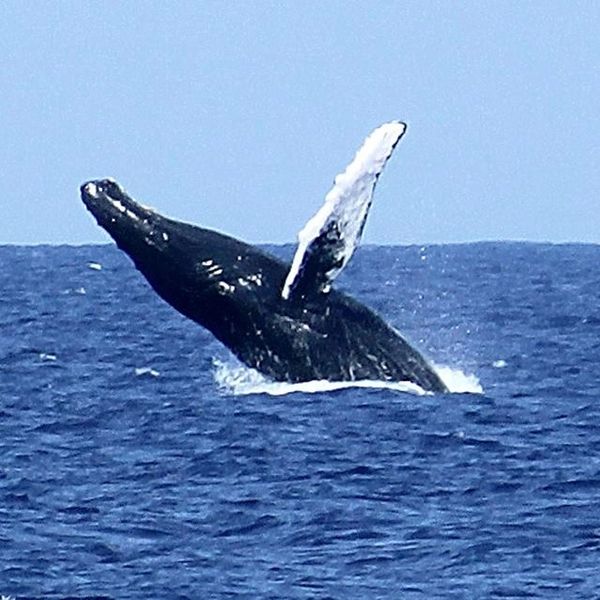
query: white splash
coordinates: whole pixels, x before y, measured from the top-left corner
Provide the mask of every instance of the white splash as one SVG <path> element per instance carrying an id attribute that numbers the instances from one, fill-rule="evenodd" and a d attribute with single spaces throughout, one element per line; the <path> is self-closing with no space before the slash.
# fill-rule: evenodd
<path id="1" fill-rule="evenodd" d="M 419 395 L 424 395 L 428 393 L 419 386 L 411 382 L 391 382 L 371 380 L 349 381 L 340 381 L 316 380 L 299 383 L 273 382 L 267 379 L 257 371 L 242 365 L 223 362 L 216 359 L 212 361 L 215 367 L 215 380 L 221 391 L 235 395 L 263 394 L 278 396 L 299 392 L 304 393 L 320 393 L 352 388 L 386 389 Z"/>
<path id="2" fill-rule="evenodd" d="M 218 359 L 213 359 L 215 381 L 222 392 L 235 395 L 265 394 L 273 396 L 280 396 L 293 393 L 319 393 L 351 388 L 386 389 L 422 396 L 431 394 L 416 384 L 408 381 L 402 382 L 394 382 L 375 380 L 341 381 L 315 380 L 299 383 L 276 382 L 268 379 L 256 370 L 235 362 L 224 362 Z M 475 374 L 469 374 L 459 369 L 445 366 L 433 365 L 434 369 L 446 386 L 451 394 L 483 394 L 484 390 Z"/>
<path id="3" fill-rule="evenodd" d="M 40 360 L 44 361 L 48 361 L 52 362 L 57 361 L 57 356 L 54 354 L 41 352 L 39 355 Z"/>
<path id="4" fill-rule="evenodd" d="M 96 262 L 89 262 L 87 266 L 91 269 L 94 270 L 100 271 L 103 268 L 101 264 Z"/>
<path id="5" fill-rule="evenodd" d="M 222 392 L 235 395 L 265 394 L 273 396 L 280 396 L 293 393 L 320 393 L 352 388 L 386 389 L 418 395 L 432 395 L 416 384 L 408 381 L 402 382 L 394 382 L 375 380 L 341 381 L 315 380 L 299 383 L 276 382 L 268 379 L 256 370 L 235 362 L 224 362 L 218 359 L 213 359 L 215 381 Z M 448 389 L 451 394 L 483 394 L 484 391 L 477 376 L 455 368 L 432 364 L 433 367 Z"/>
<path id="6" fill-rule="evenodd" d="M 475 374 L 468 374 L 461 370 L 446 366 L 437 365 L 433 365 L 436 372 L 451 393 L 456 394 L 470 393 L 471 394 L 483 394 L 484 392 L 479 380 Z"/>

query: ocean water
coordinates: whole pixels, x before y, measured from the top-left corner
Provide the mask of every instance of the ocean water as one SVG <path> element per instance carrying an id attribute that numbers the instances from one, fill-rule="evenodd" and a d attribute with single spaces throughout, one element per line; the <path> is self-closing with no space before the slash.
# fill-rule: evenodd
<path id="1" fill-rule="evenodd" d="M 238 365 L 207 332 L 180 316 L 153 293 L 125 255 L 112 246 L 0 248 L 0 595 L 18 598 L 325 599 L 600 598 L 600 246 L 490 243 L 448 246 L 361 248 L 338 284 L 379 312 L 434 361 L 457 394 L 427 395 L 385 387 L 335 387 L 322 382 L 301 386 L 268 383 Z M 289 259 L 292 247 L 271 249 Z"/>

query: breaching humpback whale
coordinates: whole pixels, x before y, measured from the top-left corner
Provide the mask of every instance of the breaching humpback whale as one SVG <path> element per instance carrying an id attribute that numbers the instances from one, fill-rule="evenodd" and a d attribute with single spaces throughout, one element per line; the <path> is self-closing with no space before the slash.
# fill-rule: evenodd
<path id="1" fill-rule="evenodd" d="M 447 388 L 427 361 L 402 336 L 364 305 L 331 287 L 333 280 L 348 262 L 360 240 L 378 177 L 406 128 L 402 122 L 389 122 L 371 132 L 345 171 L 337 176 L 323 206 L 300 232 L 298 245 L 291 266 L 254 246 L 220 233 L 173 220 L 137 203 L 112 179 L 89 181 L 81 186 L 82 199 L 99 224 L 111 235 L 120 249 L 127 253 L 157 293 L 182 314 L 206 328 L 247 365 L 275 380 L 293 382 L 326 379 L 332 381 L 382 380 L 413 382 L 428 391 L 445 392 Z"/>

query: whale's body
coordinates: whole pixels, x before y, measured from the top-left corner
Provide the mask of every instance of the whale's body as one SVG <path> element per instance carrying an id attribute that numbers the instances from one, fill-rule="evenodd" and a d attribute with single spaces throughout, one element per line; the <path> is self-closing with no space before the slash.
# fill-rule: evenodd
<path id="1" fill-rule="evenodd" d="M 360 236 L 368 205 L 352 235 L 340 214 L 348 220 L 347 211 L 320 211 L 301 234 L 300 245 L 292 266 L 247 243 L 217 232 L 169 219 L 135 202 L 113 180 L 96 180 L 81 187 L 82 199 L 97 221 L 113 238 L 119 247 L 128 254 L 156 292 L 182 314 L 208 329 L 244 363 L 275 380 L 295 382 L 323 379 L 334 381 L 380 380 L 412 382 L 429 391 L 444 392 L 446 388 L 432 367 L 407 341 L 367 307 L 331 287 L 331 281 L 347 261 Z M 404 130 L 404 126 L 373 178 L 368 203 L 378 174 Z"/>

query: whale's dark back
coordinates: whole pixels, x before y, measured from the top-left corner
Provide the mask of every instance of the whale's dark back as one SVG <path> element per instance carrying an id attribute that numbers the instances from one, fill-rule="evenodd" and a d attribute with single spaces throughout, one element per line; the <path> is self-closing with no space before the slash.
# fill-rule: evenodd
<path id="1" fill-rule="evenodd" d="M 335 290 L 308 298 L 299 303 L 281 298 L 281 288 L 290 265 L 255 247 L 217 232 L 162 218 L 159 227 L 167 234 L 169 242 L 163 248 L 149 252 L 143 244 L 136 253 L 130 246 L 124 248 L 158 294 L 181 313 L 208 329 L 244 363 L 277 380 L 300 382 L 314 379 L 412 381 L 427 390 L 444 391 L 445 387 L 436 374 L 418 352 L 371 310 L 344 294 Z"/>
<path id="2" fill-rule="evenodd" d="M 290 265 L 251 245 L 214 231 L 166 218 L 136 203 L 112 180 L 103 180 L 82 185 L 82 196 L 86 205 L 123 251 L 129 255 L 157 293 L 180 312 L 209 330 L 244 363 L 277 380 L 295 382 L 323 379 L 334 381 L 378 380 L 414 382 L 426 390 L 446 391 L 444 384 L 420 354 L 378 316 L 362 304 L 335 290 L 324 292 L 319 285 L 313 290 L 307 288 L 284 299 L 281 292 Z"/>

